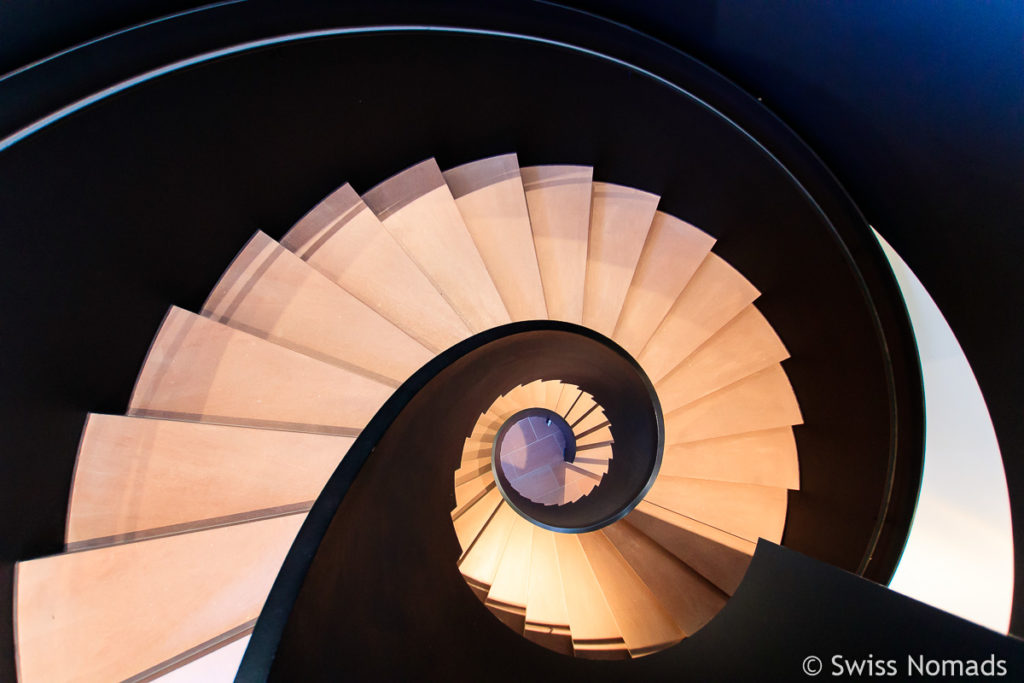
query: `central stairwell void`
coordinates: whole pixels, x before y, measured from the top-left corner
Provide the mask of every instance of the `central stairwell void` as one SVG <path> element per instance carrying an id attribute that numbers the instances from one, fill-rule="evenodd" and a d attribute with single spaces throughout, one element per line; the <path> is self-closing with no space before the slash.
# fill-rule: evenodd
<path id="1" fill-rule="evenodd" d="M 715 240 L 696 227 L 658 210 L 658 197 L 637 189 L 596 181 L 589 166 L 521 167 L 513 153 L 441 171 L 433 160 L 423 161 L 360 196 L 346 184 L 313 209 L 279 243 L 258 231 L 228 268 L 198 315 L 175 307 L 168 312 L 140 372 L 126 416 L 91 415 L 82 434 L 67 523 L 65 553 L 19 563 L 16 582 L 17 664 L 22 681 L 149 679 L 249 634 L 303 519 L 346 451 L 383 405 L 421 367 L 459 343 L 487 332 L 509 343 L 487 360 L 503 379 L 478 389 L 490 393 L 467 423 L 459 468 L 438 473 L 452 483 L 452 526 L 462 554 L 453 558 L 470 589 L 498 619 L 529 640 L 567 655 L 600 659 L 644 656 L 678 643 L 712 619 L 740 584 L 759 537 L 780 543 L 786 520 L 788 491 L 800 488 L 794 427 L 803 419 L 783 366 L 788 352 L 754 302 L 759 292 L 712 249 Z M 529 449 L 548 437 L 553 453 Z M 559 329 L 544 331 L 541 321 L 559 321 Z"/>

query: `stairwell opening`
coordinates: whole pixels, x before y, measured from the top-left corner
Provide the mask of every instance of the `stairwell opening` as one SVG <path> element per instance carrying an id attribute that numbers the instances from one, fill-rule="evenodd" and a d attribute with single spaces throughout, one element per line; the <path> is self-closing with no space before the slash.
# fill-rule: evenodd
<path id="1" fill-rule="evenodd" d="M 562 505 L 575 502 L 592 491 L 604 477 L 602 471 L 576 465 L 577 439 L 572 427 L 562 415 L 548 408 L 526 409 L 508 419 L 495 437 L 493 449 L 495 467 L 500 470 L 507 485 L 532 502 L 548 505 Z M 588 412 L 603 421 L 603 412 L 595 403 Z M 588 416 L 584 416 L 575 422 L 581 422 Z"/>

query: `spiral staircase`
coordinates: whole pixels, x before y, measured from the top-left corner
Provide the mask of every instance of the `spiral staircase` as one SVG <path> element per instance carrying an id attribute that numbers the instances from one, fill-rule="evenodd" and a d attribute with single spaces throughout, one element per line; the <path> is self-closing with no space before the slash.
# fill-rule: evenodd
<path id="1" fill-rule="evenodd" d="M 432 159 L 405 170 L 360 197 L 346 184 L 318 205 L 279 242 L 256 233 L 227 269 L 198 315 L 175 307 L 167 313 L 138 377 L 127 416 L 91 415 L 83 432 L 74 477 L 63 553 L 17 565 L 16 648 L 21 681 L 147 679 L 248 634 L 304 516 L 360 431 L 396 388 L 434 355 L 477 333 L 514 322 L 551 319 L 590 328 L 632 354 L 652 382 L 664 416 L 664 453 L 655 477 L 598 529 L 576 534 L 544 524 L 516 508 L 494 478 L 502 463 L 491 460 L 501 424 L 529 409 L 548 409 L 571 427 L 575 461 L 525 473 L 557 480 L 537 502 L 556 512 L 591 497 L 616 462 L 616 428 L 585 387 L 544 376 L 497 394 L 468 434 L 453 482 L 453 528 L 464 551 L 458 565 L 471 590 L 507 625 L 533 641 L 565 654 L 593 658 L 639 657 L 669 646 L 701 629 L 737 590 L 758 538 L 781 542 L 789 489 L 799 488 L 799 471 L 792 427 L 801 423 L 800 411 L 781 364 L 788 352 L 754 304 L 758 290 L 711 250 L 715 241 L 697 228 L 657 210 L 658 197 L 640 190 L 592 180 L 588 166 L 522 167 L 513 153 L 472 162 L 443 173 Z"/>
<path id="2" fill-rule="evenodd" d="M 0 677 L 30 681 L 183 678 L 226 660 L 239 681 L 294 680 L 781 680 L 800 677 L 800 658 L 841 649 L 901 658 L 911 651 L 945 657 L 997 652 L 1024 666 L 1020 646 L 886 591 L 914 515 L 923 439 L 919 361 L 892 274 L 842 179 L 886 235 L 899 233 L 900 215 L 878 207 L 880 199 L 927 206 L 886 181 L 884 197 L 863 190 L 888 150 L 865 173 L 842 154 L 873 138 L 813 126 L 781 104 L 796 97 L 805 115 L 822 102 L 768 87 L 717 53 L 694 53 L 747 85 L 763 103 L 693 58 L 632 28 L 554 3 L 276 3 L 248 0 L 195 8 L 103 37 L 0 77 L 2 222 L 11 229 L 2 356 L 4 525 L 0 585 Z M 723 15 L 705 26 L 695 5 L 695 32 L 717 37 L 737 20 Z M 837 176 L 775 114 L 807 134 Z M 376 186 L 381 178 L 433 153 L 442 163 L 423 162 Z M 345 185 L 298 220 L 342 178 Z"/>

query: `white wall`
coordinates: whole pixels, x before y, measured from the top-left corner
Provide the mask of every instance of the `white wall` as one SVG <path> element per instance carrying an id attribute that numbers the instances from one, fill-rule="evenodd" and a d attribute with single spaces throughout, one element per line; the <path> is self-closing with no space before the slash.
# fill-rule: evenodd
<path id="1" fill-rule="evenodd" d="M 987 408 L 973 373 L 953 333 L 931 297 L 897 253 L 876 233 L 896 276 L 905 299 L 921 357 L 926 403 L 926 447 L 922 488 L 906 548 L 890 586 L 893 590 L 1003 633 L 1008 631 L 1013 590 L 1013 547 L 1009 499 L 1000 453 Z"/>

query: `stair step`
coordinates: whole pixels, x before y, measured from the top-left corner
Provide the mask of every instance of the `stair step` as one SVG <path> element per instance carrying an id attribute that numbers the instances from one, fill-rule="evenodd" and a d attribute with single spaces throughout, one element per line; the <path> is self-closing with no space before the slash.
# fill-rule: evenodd
<path id="1" fill-rule="evenodd" d="M 542 380 L 537 380 L 526 385 L 527 397 L 532 407 L 544 407 L 544 403 L 546 398 L 546 388 Z"/>
<path id="2" fill-rule="evenodd" d="M 596 404 L 592 396 L 583 392 L 579 398 L 565 416 L 565 420 L 571 427 L 595 409 Z"/>
<path id="3" fill-rule="evenodd" d="M 574 385 L 569 384 L 565 384 L 560 392 L 558 400 L 554 409 L 555 412 L 564 418 L 567 413 L 574 404 L 580 397 L 582 393 L 580 389 Z"/>
<path id="4" fill-rule="evenodd" d="M 689 636 L 701 628 L 725 606 L 728 596 L 661 546 L 625 521 L 620 520 L 602 530 L 632 569 L 656 597 L 662 608 L 682 630 L 684 635 Z"/>
<path id="5" fill-rule="evenodd" d="M 789 353 L 765 318 L 752 305 L 747 307 L 659 382 L 656 387 L 663 412 L 668 413 L 726 386 L 787 359 Z"/>
<path id="6" fill-rule="evenodd" d="M 489 439 L 488 435 L 484 434 L 479 437 L 471 437 L 466 439 L 464 443 L 462 459 L 462 464 L 484 458 L 490 458 L 493 441 L 493 432 Z"/>
<path id="7" fill-rule="evenodd" d="M 519 515 L 506 503 L 502 502 L 482 531 L 464 555 L 459 564 L 460 570 L 465 577 L 474 581 L 480 585 L 489 587 L 493 582 L 500 563 L 502 553 L 506 545 L 514 523 Z"/>
<path id="8" fill-rule="evenodd" d="M 488 412 L 479 419 L 469 437 L 475 441 L 481 441 L 487 433 L 494 435 L 507 418 L 499 414 L 497 410 L 493 410 L 489 409 Z"/>
<path id="9" fill-rule="evenodd" d="M 510 322 L 508 313 L 469 232 L 435 159 L 428 159 L 384 181 L 363 195 L 363 199 L 388 231 L 422 270 L 473 332 L 478 332 Z"/>
<path id="10" fill-rule="evenodd" d="M 459 210 L 511 319 L 517 321 L 548 318 L 527 205 L 517 158 L 514 153 L 479 160 L 445 171 L 443 175 Z"/>
<path id="11" fill-rule="evenodd" d="M 621 634 L 577 534 L 554 534 L 574 649 L 576 656 L 598 658 L 625 658 L 629 655 Z"/>
<path id="12" fill-rule="evenodd" d="M 639 657 L 667 647 L 681 640 L 685 635 L 681 629 L 662 608 L 657 597 L 630 566 L 602 531 L 579 534 L 579 539 L 600 586 L 631 657 Z"/>
<path id="13" fill-rule="evenodd" d="M 787 377 L 780 365 L 774 365 L 693 402 L 665 416 L 665 443 L 669 445 L 801 424 L 802 418 L 797 401 Z"/>
<path id="14" fill-rule="evenodd" d="M 88 415 L 77 458 L 70 499 L 66 540 L 69 550 L 104 545 L 245 521 L 246 517 L 259 518 L 276 516 L 297 508 L 308 509 L 352 443 L 352 438 L 142 418 L 92 414 Z"/>
<path id="15" fill-rule="evenodd" d="M 489 473 L 485 472 L 482 476 L 474 478 L 455 487 L 455 494 L 456 506 L 452 513 L 453 519 L 457 519 L 465 513 L 478 501 L 491 491 L 495 485 L 492 475 L 488 477 Z"/>
<path id="16" fill-rule="evenodd" d="M 583 312 L 583 324 L 608 337 L 612 336 L 649 231 L 660 198 L 656 195 L 624 186 L 595 181 L 592 186 L 592 197 Z"/>
<path id="17" fill-rule="evenodd" d="M 557 405 L 564 385 L 562 382 L 553 380 L 544 382 L 545 392 L 544 400 L 542 406 L 550 410 L 554 411 Z"/>
<path id="18" fill-rule="evenodd" d="M 755 543 L 761 537 L 780 544 L 785 523 L 788 494 L 786 489 L 746 484 L 699 479 L 689 479 L 660 475 L 656 480 L 644 500 Z"/>
<path id="19" fill-rule="evenodd" d="M 296 224 L 280 241 L 283 245 L 435 353 L 442 351 L 468 337 L 471 331 L 428 278 L 407 254 L 350 186 L 346 184 L 333 193 Z"/>
<path id="20" fill-rule="evenodd" d="M 593 168 L 581 166 L 532 166 L 520 170 L 524 187 L 549 319 L 582 324 L 585 284 Z"/>
<path id="21" fill-rule="evenodd" d="M 658 210 L 654 217 L 613 334 L 613 339 L 635 357 L 639 355 L 714 244 L 715 239 L 691 225 Z"/>
<path id="22" fill-rule="evenodd" d="M 533 533 L 529 589 L 525 618 L 524 636 L 533 642 L 566 655 L 572 655 L 572 641 L 567 610 L 553 532 L 534 526 Z"/>
<path id="23" fill-rule="evenodd" d="M 608 420 L 602 409 L 598 406 L 595 410 L 584 416 L 572 426 L 573 433 L 578 438 L 585 436 L 587 432 L 608 423 Z"/>
<path id="24" fill-rule="evenodd" d="M 624 520 L 663 547 L 727 594 L 732 595 L 743 578 L 755 549 L 754 543 L 686 517 L 646 501 L 642 501 Z"/>
<path id="25" fill-rule="evenodd" d="M 692 442 L 666 446 L 660 470 L 660 475 L 736 482 L 799 490 L 799 465 L 792 427 L 782 427 L 773 429 L 745 433 Z"/>
<path id="26" fill-rule="evenodd" d="M 517 514 L 501 557 L 500 564 L 488 594 L 486 604 L 494 611 L 500 612 L 499 617 L 519 633 L 523 634 L 526 607 L 529 594 L 530 571 L 533 539 L 533 525 Z"/>
<path id="27" fill-rule="evenodd" d="M 492 449 L 493 435 L 491 439 L 467 439 L 464 448 L 460 466 L 464 466 L 479 460 L 486 459 L 490 460 Z"/>
<path id="28" fill-rule="evenodd" d="M 321 274 L 263 233 L 257 232 L 226 271 L 203 307 L 202 315 L 325 362 L 366 374 L 396 387 L 432 358 L 434 354 L 377 312 Z"/>
<path id="29" fill-rule="evenodd" d="M 519 393 L 514 390 L 510 390 L 508 394 L 497 397 L 489 409 L 501 417 L 501 423 L 507 420 L 512 415 L 520 410 L 520 401 L 516 401 L 515 395 Z"/>
<path id="30" fill-rule="evenodd" d="M 327 364 L 173 306 L 159 329 L 140 373 L 129 406 L 129 414 L 134 415 L 355 436 L 390 395 L 394 388 L 350 371 Z"/>
<path id="31" fill-rule="evenodd" d="M 591 473 L 596 476 L 602 476 L 607 473 L 611 454 L 611 450 L 610 446 L 604 446 L 600 448 L 578 451 L 574 460 L 573 466 Z"/>
<path id="32" fill-rule="evenodd" d="M 677 365 L 757 298 L 759 292 L 742 275 L 714 253 L 709 253 L 688 283 L 637 358 L 652 382 L 657 384 Z"/>
<path id="33" fill-rule="evenodd" d="M 561 504 L 573 502 L 588 494 L 599 484 L 601 477 L 592 473 L 586 469 L 577 467 L 570 463 L 563 463 L 564 493 Z"/>
<path id="34" fill-rule="evenodd" d="M 489 458 L 475 461 L 456 470 L 455 475 L 455 482 L 456 486 L 466 483 L 482 476 L 491 471 L 491 462 Z"/>
<path id="35" fill-rule="evenodd" d="M 464 552 L 468 549 L 492 516 L 502 501 L 500 492 L 491 481 L 491 486 L 480 496 L 466 504 L 465 508 L 457 508 L 453 515 L 453 523 L 460 546 Z"/>
<path id="36" fill-rule="evenodd" d="M 576 439 L 577 450 L 581 447 L 596 444 L 609 443 L 614 441 L 612 433 L 609 425 L 605 425 L 595 430 L 590 430 Z"/>
<path id="37" fill-rule="evenodd" d="M 204 646 L 211 649 L 230 640 L 229 634 L 252 627 L 305 514 L 294 515 L 26 561 L 17 564 L 15 584 L 17 658 L 20 678 L 26 681 L 86 680 L 124 680 L 145 672 L 151 675 L 173 665 L 182 654 Z"/>

